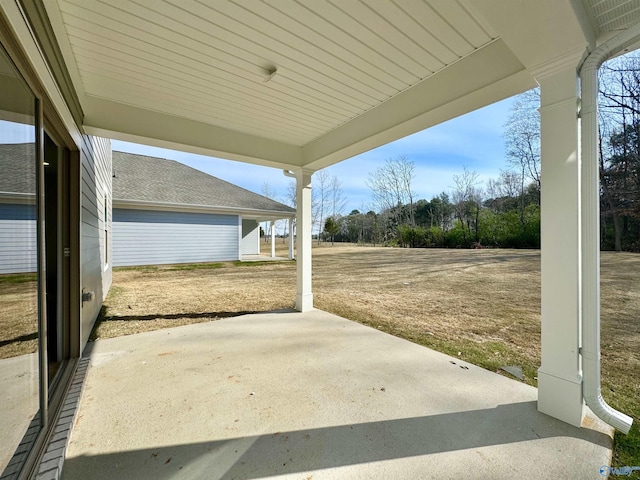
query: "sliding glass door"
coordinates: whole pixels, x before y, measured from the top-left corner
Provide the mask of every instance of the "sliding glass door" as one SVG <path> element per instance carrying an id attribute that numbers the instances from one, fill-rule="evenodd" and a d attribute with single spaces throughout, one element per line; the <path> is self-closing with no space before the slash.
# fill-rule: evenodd
<path id="1" fill-rule="evenodd" d="M 2 430 L 0 437 L 0 472 L 12 461 L 12 469 L 20 468 L 19 459 L 11 460 L 19 444 L 27 450 L 43 424 L 40 417 L 41 385 L 39 348 L 40 344 L 38 278 L 38 208 L 37 195 L 38 173 L 36 100 L 4 52 L 0 49 L 0 423 Z"/>
<path id="2" fill-rule="evenodd" d="M 72 229 L 70 222 L 74 174 L 71 174 L 70 151 L 46 132 L 40 104 L 5 52 L 0 46 L 0 475 L 17 473 L 31 463 L 32 453 L 38 450 L 61 402 L 62 392 L 69 379 L 70 338 L 71 296 Z"/>

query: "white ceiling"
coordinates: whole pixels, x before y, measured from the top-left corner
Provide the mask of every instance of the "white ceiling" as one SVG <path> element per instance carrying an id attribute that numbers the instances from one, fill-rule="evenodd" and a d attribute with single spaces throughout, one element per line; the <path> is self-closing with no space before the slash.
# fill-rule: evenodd
<path id="1" fill-rule="evenodd" d="M 85 127 L 89 133 L 281 167 L 300 166 L 319 168 L 534 86 L 533 74 L 547 62 L 584 50 L 591 39 L 638 22 L 640 15 L 640 0 L 586 0 L 582 3 L 563 0 L 329 0 L 44 0 L 85 114 Z M 575 14 L 575 3 L 584 9 L 588 23 Z M 264 82 L 273 69 L 278 69 L 272 79 Z"/>
<path id="2" fill-rule="evenodd" d="M 637 23 L 640 19 L 640 3 L 636 0 L 585 0 L 586 8 L 591 18 L 592 24 L 600 35 L 627 28 Z"/>
<path id="3" fill-rule="evenodd" d="M 496 34 L 478 22 L 454 0 L 432 5 L 414 1 L 362 3 L 358 0 L 334 1 L 315 0 L 301 4 L 291 0 L 265 2 L 260 0 L 218 1 L 203 3 L 192 0 L 137 0 L 129 2 L 118 0 L 61 0 L 59 4 L 84 91 L 88 95 L 155 110 L 301 146 L 383 102 L 493 40 Z M 264 83 L 268 69 L 278 68 L 270 83 Z"/>

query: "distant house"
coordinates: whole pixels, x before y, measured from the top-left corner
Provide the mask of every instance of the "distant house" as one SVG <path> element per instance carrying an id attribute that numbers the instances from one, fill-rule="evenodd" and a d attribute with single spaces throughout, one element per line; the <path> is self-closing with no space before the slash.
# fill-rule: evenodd
<path id="1" fill-rule="evenodd" d="M 105 199 L 98 198 L 95 209 L 103 220 L 96 223 L 100 232 L 104 267 L 239 260 L 244 255 L 260 254 L 260 222 L 295 217 L 295 210 L 282 204 L 172 160 L 163 159 L 113 151 L 112 155 L 113 183 L 102 194 L 109 197 L 108 190 L 113 189 L 112 210 Z M 1 144 L 0 149 L 0 269 L 0 274 L 36 272 L 36 183 L 33 144 Z"/>
<path id="2" fill-rule="evenodd" d="M 0 144 L 0 274 L 35 272 L 37 257 L 36 230 L 36 201 L 35 148 L 33 143 L 26 144 Z"/>
<path id="3" fill-rule="evenodd" d="M 113 213 L 112 222 L 113 266 L 122 266 L 238 260 L 244 255 L 260 254 L 259 221 L 294 218 L 295 210 L 287 206 L 175 161 L 114 151 L 113 156 Z"/>

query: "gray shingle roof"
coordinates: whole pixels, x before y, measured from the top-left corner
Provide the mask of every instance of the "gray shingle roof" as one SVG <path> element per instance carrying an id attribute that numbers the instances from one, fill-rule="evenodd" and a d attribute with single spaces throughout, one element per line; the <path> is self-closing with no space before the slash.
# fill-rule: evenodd
<path id="1" fill-rule="evenodd" d="M 113 202 L 135 201 L 177 205 L 194 205 L 235 209 L 245 209 L 281 212 L 289 217 L 295 210 L 285 205 L 175 161 L 146 156 L 113 151 Z"/>
<path id="2" fill-rule="evenodd" d="M 187 205 L 229 209 L 239 209 L 272 212 L 282 212 L 284 217 L 294 214 L 295 210 L 285 205 L 175 161 L 146 156 L 113 151 L 113 198 L 116 203 L 128 201 L 175 205 Z M 35 193 L 35 151 L 33 142 L 25 144 L 0 144 L 0 192 L 10 193 L 31 194 Z"/>
<path id="3" fill-rule="evenodd" d="M 35 174 L 36 170 L 35 145 L 32 143 L 24 143 L 22 144 L 0 144 L 0 192 L 9 193 L 34 194 L 36 189 L 36 179 Z"/>

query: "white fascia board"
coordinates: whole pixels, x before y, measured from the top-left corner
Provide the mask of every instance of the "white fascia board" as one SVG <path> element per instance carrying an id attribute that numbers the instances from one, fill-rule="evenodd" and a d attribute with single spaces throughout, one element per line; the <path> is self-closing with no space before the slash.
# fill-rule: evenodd
<path id="1" fill-rule="evenodd" d="M 85 95 L 81 102 L 85 113 L 84 126 L 86 132 L 92 135 L 221 158 L 277 168 L 286 169 L 300 166 L 302 151 L 301 147 L 243 133 L 188 119 L 124 104 L 91 96 Z"/>
<path id="2" fill-rule="evenodd" d="M 82 83 L 81 78 L 67 33 L 59 6 L 58 0 L 42 0 L 45 9 L 60 49 L 63 55 L 66 66 L 77 95 L 81 98 L 84 94 L 84 87 Z"/>
<path id="3" fill-rule="evenodd" d="M 589 47 L 593 48 L 596 38 L 590 19 L 584 17 L 589 13 L 583 8 L 576 8 L 579 2 L 572 0 L 501 1 L 489 0 L 464 0 L 465 6 L 487 21 L 500 36 L 508 47 L 527 69 L 538 69 L 554 59 L 561 58 L 576 50 L 584 50 Z"/>
<path id="4" fill-rule="evenodd" d="M 112 202 L 112 208 L 171 211 L 179 212 L 202 213 L 228 215 L 239 215 L 246 219 L 274 220 L 295 217 L 296 212 L 283 212 L 275 210 L 264 210 L 234 207 L 202 205 L 179 204 L 134 200 L 118 200 L 114 199 Z"/>
<path id="5" fill-rule="evenodd" d="M 432 76 L 340 127 L 306 145 L 303 150 L 304 167 L 317 170 L 385 144 L 527 90 L 536 86 L 534 79 L 502 41 L 498 39 Z"/>
<path id="6" fill-rule="evenodd" d="M 82 141 L 82 134 L 71 113 L 43 54 L 35 39 L 34 35 L 17 0 L 8 0 L 0 2 L 0 8 L 11 25 L 15 36 L 19 41 L 32 66 L 36 72 L 43 87 L 70 135 L 77 147 L 80 148 Z"/>

